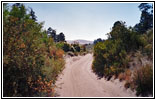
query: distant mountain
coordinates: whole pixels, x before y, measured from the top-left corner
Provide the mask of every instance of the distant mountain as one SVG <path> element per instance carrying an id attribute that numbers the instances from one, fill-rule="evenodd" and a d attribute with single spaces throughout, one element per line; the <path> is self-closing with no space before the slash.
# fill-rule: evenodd
<path id="1" fill-rule="evenodd" d="M 86 40 L 80 39 L 76 39 L 78 40 L 67 40 L 66 39 L 67 43 L 71 44 L 75 42 L 78 42 L 80 44 L 93 44 L 93 41 Z"/>

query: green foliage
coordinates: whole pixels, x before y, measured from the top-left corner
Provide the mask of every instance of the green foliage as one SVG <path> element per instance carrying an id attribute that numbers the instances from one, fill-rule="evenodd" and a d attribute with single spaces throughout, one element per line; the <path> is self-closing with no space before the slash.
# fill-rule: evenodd
<path id="1" fill-rule="evenodd" d="M 9 14 L 8 7 L 7 3 L 3 3 L 3 19 L 6 20 L 6 18 L 7 18 Z"/>
<path id="2" fill-rule="evenodd" d="M 128 31 L 125 26 L 125 22 L 120 21 L 116 21 L 118 22 L 115 22 L 113 28 L 112 26 L 112 31 L 109 33 L 111 37 L 111 39 L 115 39 L 127 37 L 128 33 Z M 123 40 L 124 40 L 124 39 L 123 38 Z"/>
<path id="3" fill-rule="evenodd" d="M 134 73 L 133 83 L 132 81 L 130 80 L 131 74 L 120 74 L 121 72 L 125 72 L 129 66 L 128 64 L 130 61 L 129 55 L 132 52 L 140 51 L 138 52 L 143 53 L 146 55 L 151 59 L 153 59 L 153 28 L 152 30 L 153 24 L 153 13 L 148 11 L 153 7 L 151 5 L 145 4 L 141 4 L 139 7 L 142 12 L 140 23 L 138 24 L 133 28 L 127 28 L 125 24 L 125 22 L 119 21 L 115 22 L 110 33 L 108 33 L 108 39 L 104 41 L 99 42 L 94 45 L 94 60 L 92 64 L 92 68 L 94 72 L 100 76 L 104 76 L 108 78 L 109 79 L 114 75 L 117 77 L 119 75 L 120 80 L 125 79 L 126 81 L 125 87 L 129 88 L 127 87 L 134 86 L 137 91 L 137 95 L 141 95 L 144 96 L 148 94 L 148 93 L 152 94 L 153 86 L 153 71 L 152 66 L 146 66 L 141 68 Z"/>
<path id="4" fill-rule="evenodd" d="M 65 43 L 61 42 L 57 42 L 59 43 L 56 43 L 56 47 L 59 48 L 63 48 Z"/>
<path id="5" fill-rule="evenodd" d="M 150 59 L 153 59 L 153 30 L 149 30 L 146 34 L 144 34 L 146 38 L 146 43 L 143 48 L 143 53 L 147 54 Z"/>
<path id="6" fill-rule="evenodd" d="M 38 94 L 40 94 L 44 92 L 47 96 L 51 96 L 54 92 L 52 85 L 55 81 L 56 77 L 58 74 L 62 69 L 64 65 L 64 62 L 62 58 L 64 52 L 60 49 L 56 48 L 55 44 L 52 39 L 47 37 L 45 33 L 42 30 L 42 23 L 38 23 L 34 21 L 28 13 L 27 15 L 27 10 L 23 4 L 14 4 L 11 9 L 10 11 L 5 8 L 4 13 L 8 13 L 3 15 L 4 19 L 3 20 L 3 70 L 3 94 L 5 97 L 20 96 L 42 96 Z M 7 5 L 3 6 L 6 7 Z"/>
<path id="7" fill-rule="evenodd" d="M 147 46 L 146 44 L 144 51 L 145 49 L 145 52 L 149 55 L 152 53 L 153 49 L 153 45 L 152 44 L 148 44 Z"/>
<path id="8" fill-rule="evenodd" d="M 153 5 L 151 5 L 147 3 L 143 3 L 139 5 L 139 9 L 141 10 L 141 14 L 140 23 L 136 24 L 134 28 L 136 32 L 137 31 L 139 34 L 143 34 L 150 29 L 153 28 Z"/>
<path id="9" fill-rule="evenodd" d="M 87 45 L 79 45 L 78 43 L 70 44 L 66 43 L 68 42 L 57 42 L 56 45 L 56 47 L 61 48 L 63 50 L 65 50 L 63 51 L 70 55 L 72 56 L 73 55 L 77 56 L 78 54 L 83 55 L 85 55 L 87 53 L 86 46 Z M 67 52 L 68 52 L 69 53 L 67 53 Z M 72 52 L 72 53 L 71 54 L 71 52 Z"/>
<path id="10" fill-rule="evenodd" d="M 128 63 L 124 60 L 126 60 L 126 52 L 120 44 L 121 44 L 121 40 L 115 40 L 117 41 L 111 40 L 106 40 L 105 42 L 101 42 L 97 43 L 94 47 L 94 58 L 95 60 L 93 61 L 93 65 L 92 67 L 95 72 L 99 75 L 102 76 L 102 75 L 107 76 L 113 76 L 111 75 L 115 74 L 117 75 L 118 73 L 124 71 L 119 69 L 125 65 L 125 63 Z M 110 69 L 115 69 L 113 70 Z"/>
<path id="11" fill-rule="evenodd" d="M 52 38 L 53 38 L 54 42 L 64 42 L 65 40 L 65 36 L 62 31 L 61 33 L 57 35 L 56 32 L 56 30 L 55 30 L 50 27 L 49 27 L 47 31 L 47 35 Z"/>
<path id="12" fill-rule="evenodd" d="M 71 45 L 65 42 L 60 42 L 56 43 L 56 46 L 59 48 L 63 49 L 65 53 L 66 52 L 71 51 Z"/>
<path id="13" fill-rule="evenodd" d="M 67 52 L 71 50 L 71 48 L 69 44 L 65 43 L 64 42 L 63 49 L 66 53 Z"/>
<path id="14" fill-rule="evenodd" d="M 72 45 L 75 49 L 76 52 L 80 52 L 80 48 L 79 44 L 72 44 Z"/>
<path id="15" fill-rule="evenodd" d="M 144 46 L 148 44 L 147 40 L 147 36 L 145 35 L 141 35 L 139 38 L 139 42 L 140 46 L 144 47 Z"/>
<path id="16" fill-rule="evenodd" d="M 93 44 L 97 44 L 96 43 L 104 41 L 105 40 L 100 39 L 102 38 L 97 38 L 99 39 L 94 40 Z"/>
<path id="17" fill-rule="evenodd" d="M 61 32 L 58 36 L 58 41 L 65 41 L 65 37 L 63 33 Z"/>
<path id="18" fill-rule="evenodd" d="M 32 20 L 37 21 L 37 19 L 35 18 L 37 18 L 35 14 L 35 13 L 31 7 L 30 16 Z"/>
<path id="19" fill-rule="evenodd" d="M 93 66 L 92 67 L 93 71 L 97 73 L 98 75 L 103 76 L 104 73 L 103 73 L 105 65 L 104 67 L 104 63 L 105 64 L 107 59 L 106 58 L 105 60 L 103 55 L 105 51 L 106 47 L 104 44 L 105 43 L 98 42 L 94 47 L 94 59 L 97 59 L 93 61 Z"/>
<path id="20" fill-rule="evenodd" d="M 92 68 L 96 73 L 100 73 L 100 75 L 105 75 L 105 72 L 108 73 L 106 72 L 110 73 L 110 66 L 119 68 L 123 68 L 123 70 L 128 67 L 129 58 L 128 60 L 127 55 L 127 54 L 138 49 L 140 49 L 144 51 L 147 55 L 151 55 L 152 53 L 152 38 L 153 40 L 152 33 L 153 33 L 152 31 L 148 31 L 148 33 L 146 34 L 141 35 L 135 32 L 131 29 L 129 27 L 129 29 L 124 25 L 126 24 L 120 21 L 116 21 L 118 22 L 115 22 L 111 32 L 107 34 L 109 34 L 109 39 L 102 42 L 96 43 L 94 46 L 94 59 Z M 107 70 L 104 69 L 107 68 Z M 108 75 L 108 74 L 106 75 L 107 77 Z"/>

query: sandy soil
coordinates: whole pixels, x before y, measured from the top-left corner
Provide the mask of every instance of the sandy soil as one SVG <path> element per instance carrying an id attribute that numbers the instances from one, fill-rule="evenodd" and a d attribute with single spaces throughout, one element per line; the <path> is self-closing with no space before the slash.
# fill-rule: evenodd
<path id="1" fill-rule="evenodd" d="M 88 55 L 75 57 L 66 58 L 66 65 L 64 70 L 62 74 L 61 73 L 56 82 L 57 89 L 56 87 L 56 96 L 65 97 L 135 97 L 135 93 L 133 92 L 129 89 L 125 89 L 123 84 L 124 84 L 123 82 L 119 82 L 119 80 L 114 80 L 108 81 L 103 78 L 102 79 L 98 79 L 98 77 L 92 72 L 91 67 L 93 59 L 92 54 L 86 54 Z"/>

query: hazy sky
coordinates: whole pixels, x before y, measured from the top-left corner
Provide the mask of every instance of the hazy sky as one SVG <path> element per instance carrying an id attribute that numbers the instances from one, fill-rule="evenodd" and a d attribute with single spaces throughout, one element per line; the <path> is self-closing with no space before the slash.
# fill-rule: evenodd
<path id="1" fill-rule="evenodd" d="M 66 40 L 82 39 L 89 40 L 93 40 L 99 38 L 101 38 L 106 39 L 107 37 L 106 33 L 110 32 L 114 22 L 118 21 L 125 21 L 127 26 L 133 26 L 137 23 L 139 22 L 140 17 L 141 13 L 139 10 L 138 5 L 141 3 L 25 3 L 26 6 L 29 7 L 33 8 L 37 17 L 38 22 L 45 22 L 44 27 L 45 30 L 49 27 L 53 27 L 51 28 L 56 29 L 57 33 L 63 32 L 65 34 Z"/>

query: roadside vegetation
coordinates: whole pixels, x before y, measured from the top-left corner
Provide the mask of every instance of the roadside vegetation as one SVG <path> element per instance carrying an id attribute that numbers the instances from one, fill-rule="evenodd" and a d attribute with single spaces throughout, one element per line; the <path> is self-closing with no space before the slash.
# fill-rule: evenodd
<path id="1" fill-rule="evenodd" d="M 65 36 L 63 32 L 56 34 L 56 30 L 49 27 L 48 30 L 43 30 L 43 22 L 37 22 L 37 17 L 34 12 L 32 8 L 26 8 L 23 4 L 19 3 L 14 4 L 11 6 L 3 2 L 3 69 L 3 97 L 26 97 L 37 96 L 41 97 L 46 96 L 55 96 L 55 82 L 59 73 L 61 73 L 63 69 L 65 64 L 64 57 L 65 55 L 74 56 L 83 55 L 93 52 L 94 60 L 92 64 L 92 68 L 95 73 L 100 77 L 106 77 L 109 81 L 113 76 L 121 81 L 125 80 L 125 88 L 131 88 L 132 90 L 136 90 L 136 96 L 146 96 L 153 95 L 153 9 L 152 5 L 145 3 L 140 4 L 139 8 L 141 12 L 140 22 L 133 27 L 127 27 L 125 22 L 121 21 L 116 21 L 113 26 L 111 30 L 108 34 L 108 39 L 104 40 L 100 38 L 94 41 L 94 48 L 92 44 L 86 44 L 82 45 L 77 42 L 72 44 L 68 44 L 65 39 Z"/>
<path id="2" fill-rule="evenodd" d="M 64 36 L 63 32 L 59 33 L 58 35 L 56 31 L 56 30 L 51 28 L 50 26 L 47 31 L 48 38 L 49 37 L 53 38 L 53 39 L 56 44 L 56 47 L 61 48 L 65 53 L 65 55 L 73 56 L 84 55 L 90 52 L 91 52 L 92 48 L 91 46 L 90 48 L 90 44 L 82 44 L 84 45 L 79 44 L 79 42 L 74 41 L 74 43 L 70 44 L 65 41 L 65 34 Z"/>
<path id="3" fill-rule="evenodd" d="M 86 48 L 89 44 L 81 45 L 76 42 L 72 44 L 68 44 L 65 40 L 65 36 L 63 32 L 57 34 L 55 29 L 53 29 L 50 27 L 46 30 L 42 29 L 44 23 L 40 22 L 41 23 L 37 22 L 37 17 L 34 12 L 32 8 L 27 8 L 22 4 L 18 3 L 14 4 L 11 6 L 5 3 L 3 5 L 3 96 L 6 97 L 19 97 L 42 96 L 54 96 L 55 92 L 54 90 L 55 86 L 55 82 L 59 73 L 63 70 L 65 63 L 64 59 L 64 55 L 75 56 L 88 54 L 88 49 Z"/>
<path id="4" fill-rule="evenodd" d="M 92 52 L 89 50 L 93 49 L 90 47 L 89 48 L 90 44 L 82 44 L 84 45 L 77 43 L 79 42 L 75 42 L 71 44 L 70 44 L 66 42 L 60 42 L 56 44 L 56 46 L 63 49 L 66 55 L 68 55 L 72 57 L 72 56 L 85 55 L 87 55 L 85 54 Z"/>
<path id="5" fill-rule="evenodd" d="M 106 40 L 98 39 L 94 41 L 94 50 L 93 54 L 94 56 L 94 60 L 92 66 L 93 71 L 100 77 L 105 77 L 109 80 L 112 76 L 115 76 L 115 78 L 119 78 L 121 81 L 124 80 L 126 81 L 125 86 L 127 88 L 135 89 L 136 91 L 137 96 L 144 96 L 153 95 L 153 9 L 152 5 L 145 3 L 143 3 L 139 5 L 140 12 L 141 10 L 141 15 L 140 22 L 133 27 L 127 27 L 125 22 L 121 21 L 119 21 L 115 22 L 111 30 L 112 31 L 108 33 L 108 39 Z"/>
<path id="6" fill-rule="evenodd" d="M 63 58 L 64 52 L 60 47 L 58 47 L 53 38 L 47 36 L 47 35 L 46 31 L 42 29 L 43 23 L 41 23 L 37 22 L 37 16 L 35 16 L 35 12 L 31 9 L 32 8 L 28 9 L 22 4 L 18 3 L 11 5 L 13 6 L 8 6 L 8 4 L 4 3 L 3 6 L 3 96 L 6 97 L 20 97 L 41 96 L 54 96 L 55 81 L 58 75 L 62 70 L 64 67 L 64 63 L 65 63 Z"/>

